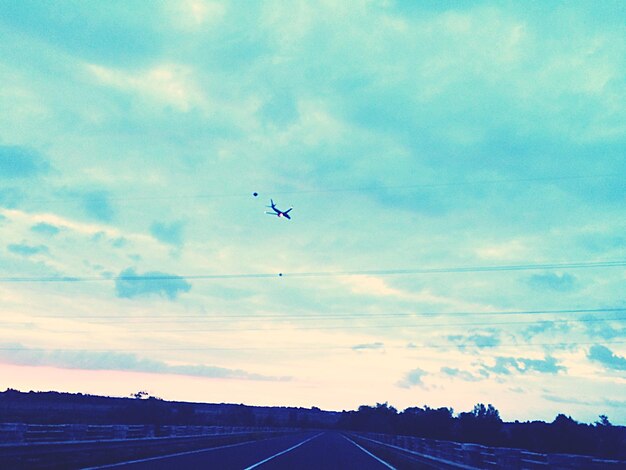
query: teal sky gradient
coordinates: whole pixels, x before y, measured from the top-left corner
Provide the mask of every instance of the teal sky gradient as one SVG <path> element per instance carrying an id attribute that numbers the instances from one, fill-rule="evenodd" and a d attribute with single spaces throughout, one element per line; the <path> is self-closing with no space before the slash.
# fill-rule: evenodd
<path id="1" fill-rule="evenodd" d="M 588 423 L 605 413 L 614 422 L 626 424 L 626 107 L 626 5 L 620 1 L 493 2 L 325 1 L 319 2 L 137 1 L 0 1 L 0 387 L 48 389 L 127 395 L 143 388 L 166 399 L 346 408 L 386 401 L 399 408 L 427 404 L 469 411 L 476 402 L 493 403 L 505 419 L 552 419 L 560 411 Z M 263 214 L 271 197 L 282 210 L 293 206 L 291 222 Z M 469 269 L 499 266 L 525 268 L 497 270 Z"/>

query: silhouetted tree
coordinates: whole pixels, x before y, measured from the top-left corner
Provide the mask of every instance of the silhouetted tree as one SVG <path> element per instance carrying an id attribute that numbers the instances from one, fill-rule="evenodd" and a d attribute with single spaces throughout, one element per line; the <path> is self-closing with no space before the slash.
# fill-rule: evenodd
<path id="1" fill-rule="evenodd" d="M 596 427 L 597 426 L 601 426 L 608 427 L 612 426 L 607 416 L 602 414 L 603 415 L 599 415 L 600 420 L 595 422 Z"/>
<path id="2" fill-rule="evenodd" d="M 502 427 L 502 421 L 496 408 L 490 403 L 486 408 L 484 404 L 480 403 L 474 406 L 472 412 L 465 412 L 460 414 L 458 420 L 458 435 L 462 441 L 473 442 L 489 445 L 499 445 L 503 442 Z"/>
<path id="3" fill-rule="evenodd" d="M 593 453 L 596 446 L 596 442 L 592 437 L 592 433 L 587 425 L 578 423 L 570 417 L 560 413 L 551 424 L 549 434 L 546 438 L 549 445 L 548 452 L 565 453 Z"/>
<path id="4" fill-rule="evenodd" d="M 462 413 L 455 417 L 452 408 L 411 407 L 400 413 L 386 402 L 370 406 L 361 406 L 358 410 L 341 413 L 339 417 L 319 409 L 263 408 L 240 405 L 168 402 L 147 395 L 145 391 L 130 395 L 134 398 L 117 398 L 54 392 L 21 392 L 10 388 L 0 394 L 0 423 L 28 423 L 141 424 L 154 424 L 158 434 L 160 425 L 183 424 L 224 425 L 249 425 L 284 426 L 288 424 L 299 426 L 332 426 L 335 418 L 338 428 L 360 431 L 410 435 L 437 439 L 479 443 L 494 446 L 516 447 L 542 453 L 570 453 L 592 455 L 603 458 L 626 460 L 626 427 L 613 425 L 605 414 L 592 425 L 580 423 L 568 416 L 559 413 L 551 424 L 540 421 L 503 423 L 497 409 L 492 405 L 477 404 L 471 411 Z"/>
<path id="5" fill-rule="evenodd" d="M 423 409 L 418 407 L 408 408 L 398 416 L 398 433 L 444 440 L 451 439 L 455 420 L 453 416 L 453 410 L 450 408 L 443 408 L 435 409 L 425 406 Z"/>
<path id="6" fill-rule="evenodd" d="M 360 406 L 358 411 L 343 412 L 339 423 L 341 427 L 361 431 L 387 433 L 394 433 L 396 428 L 395 423 L 397 415 L 397 411 L 394 407 L 390 406 L 386 403 L 378 403 L 375 407 L 364 405 Z"/>
<path id="7" fill-rule="evenodd" d="M 597 453 L 609 458 L 620 459 L 626 459 L 626 437 L 620 429 L 612 425 L 606 415 L 599 415 L 600 420 L 595 422 L 595 429 L 597 436 Z"/>

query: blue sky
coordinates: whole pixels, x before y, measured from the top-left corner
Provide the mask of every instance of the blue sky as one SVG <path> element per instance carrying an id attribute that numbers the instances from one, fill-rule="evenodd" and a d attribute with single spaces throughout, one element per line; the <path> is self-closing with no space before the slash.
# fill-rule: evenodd
<path id="1" fill-rule="evenodd" d="M 505 419 L 552 419 L 559 411 L 585 422 L 605 413 L 613 422 L 626 423 L 625 181 L 626 171 L 626 8 L 622 2 L 403 2 L 399 1 L 245 2 L 185 0 L 152 2 L 0 1 L 0 144 L 0 387 L 126 395 L 144 389 L 168 399 L 349 409 L 386 400 L 398 408 L 425 405 L 467 410 L 477 402 L 494 403 Z M 291 222 L 263 214 L 271 197 L 281 208 L 294 207 Z M 464 269 L 500 266 L 524 268 L 498 270 Z"/>

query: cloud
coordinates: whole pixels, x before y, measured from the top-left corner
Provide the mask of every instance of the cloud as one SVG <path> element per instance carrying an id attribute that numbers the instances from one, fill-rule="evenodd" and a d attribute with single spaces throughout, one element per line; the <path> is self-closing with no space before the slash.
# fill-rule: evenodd
<path id="1" fill-rule="evenodd" d="M 380 342 L 373 342 L 375 343 L 370 343 L 360 344 L 353 346 L 352 349 L 356 351 L 367 350 L 379 350 L 384 348 L 384 343 Z"/>
<path id="2" fill-rule="evenodd" d="M 2 188 L 0 191 L 0 204 L 8 208 L 12 207 L 16 207 L 16 205 L 24 199 L 24 194 L 22 191 L 15 188 Z"/>
<path id="3" fill-rule="evenodd" d="M 103 231 L 98 231 L 91 236 L 91 240 L 94 242 L 98 242 L 102 241 L 106 236 L 106 233 Z"/>
<path id="4" fill-rule="evenodd" d="M 466 348 L 471 344 L 479 348 L 489 348 L 498 346 L 501 341 L 499 337 L 499 332 L 493 332 L 488 333 L 468 335 L 449 335 L 448 339 L 453 342 L 458 342 L 457 347 L 462 350 Z"/>
<path id="5" fill-rule="evenodd" d="M 605 321 L 589 321 L 585 323 L 585 330 L 588 335 L 592 337 L 599 337 L 603 339 L 609 339 L 626 337 L 626 327 L 615 328 L 609 323 L 610 319 Z M 584 316 L 582 320 L 595 320 L 594 316 Z"/>
<path id="6" fill-rule="evenodd" d="M 495 334 L 490 335 L 482 334 L 472 335 L 467 337 L 467 340 L 476 344 L 476 346 L 480 348 L 493 347 L 500 345 L 500 338 Z"/>
<path id="7" fill-rule="evenodd" d="M 404 378 L 397 382 L 397 386 L 404 388 L 411 388 L 417 386 L 423 388 L 427 388 L 421 379 L 429 373 L 421 369 L 417 368 L 407 372 Z"/>
<path id="8" fill-rule="evenodd" d="M 260 108 L 259 113 L 262 118 L 275 124 L 280 126 L 290 124 L 297 120 L 299 116 L 296 101 L 293 96 L 283 90 L 279 90 Z"/>
<path id="9" fill-rule="evenodd" d="M 150 228 L 150 233 L 158 240 L 165 243 L 177 246 L 181 246 L 183 242 L 183 236 L 182 232 L 184 224 L 181 220 L 176 222 L 169 223 L 154 222 Z"/>
<path id="10" fill-rule="evenodd" d="M 11 244 L 7 247 L 9 251 L 13 253 L 18 255 L 27 257 L 32 256 L 38 254 L 47 254 L 49 251 L 47 246 L 41 245 L 33 246 L 22 243 L 20 244 Z"/>
<path id="11" fill-rule="evenodd" d="M 72 350 L 47 350 L 26 348 L 19 344 L 3 344 L 0 350 L 0 359 L 13 364 L 33 366 L 48 366 L 72 369 L 95 370 L 113 370 L 182 375 L 216 378 L 270 381 L 288 381 L 290 377 L 275 377 L 252 373 L 242 370 L 200 364 L 178 365 L 170 365 L 163 361 L 140 357 L 134 354 L 106 351 Z"/>
<path id="12" fill-rule="evenodd" d="M 116 248 L 122 248 L 128 244 L 128 240 L 126 238 L 122 237 L 119 237 L 113 240 L 112 239 L 111 245 Z"/>
<path id="13" fill-rule="evenodd" d="M 626 401 L 613 400 L 604 398 L 599 400 L 582 400 L 578 398 L 568 397 L 562 397 L 554 395 L 549 394 L 545 394 L 541 396 L 547 400 L 552 402 L 559 403 L 573 404 L 585 406 L 591 406 L 595 407 L 602 406 L 607 406 L 612 408 L 616 408 L 623 409 L 626 405 Z"/>
<path id="14" fill-rule="evenodd" d="M 520 372 L 535 371 L 542 373 L 556 374 L 560 371 L 567 371 L 566 367 L 558 365 L 557 360 L 553 357 L 549 356 L 542 360 L 518 358 L 518 369 Z"/>
<path id="15" fill-rule="evenodd" d="M 550 290 L 560 292 L 569 292 L 575 290 L 577 286 L 576 277 L 568 273 L 556 274 L 558 273 L 546 273 L 544 274 L 537 274 L 533 275 L 528 278 L 528 284 L 532 287 L 539 290 Z"/>
<path id="16" fill-rule="evenodd" d="M 487 366 L 483 364 L 483 371 L 490 372 L 499 375 L 510 375 L 515 372 L 524 374 L 533 371 L 541 373 L 558 374 L 559 371 L 566 371 L 566 368 L 557 364 L 557 360 L 553 357 L 549 356 L 542 360 L 523 358 L 519 358 L 499 356 L 495 358 L 495 364 L 492 366 Z"/>
<path id="17" fill-rule="evenodd" d="M 561 397 L 549 394 L 545 394 L 541 396 L 547 400 L 552 402 L 559 403 L 571 404 L 584 405 L 590 406 L 591 405 L 597 405 L 599 402 L 584 401 L 576 398 L 566 397 Z"/>
<path id="18" fill-rule="evenodd" d="M 603 402 L 602 403 L 608 406 L 615 408 L 622 409 L 626 408 L 626 401 L 625 401 L 605 399 L 601 401 Z"/>
<path id="19" fill-rule="evenodd" d="M 441 372 L 445 374 L 452 377 L 458 378 L 465 381 L 472 382 L 482 380 L 486 377 L 479 377 L 475 376 L 469 372 L 460 370 L 461 369 L 446 367 L 442 367 Z"/>
<path id="20" fill-rule="evenodd" d="M 147 272 L 140 275 L 132 268 L 128 268 L 119 274 L 115 281 L 116 292 L 118 297 L 131 299 L 136 297 L 154 295 L 154 294 L 164 296 L 172 300 L 176 299 L 180 293 L 188 292 L 191 288 L 191 284 L 187 282 L 183 277 L 159 272 Z"/>
<path id="21" fill-rule="evenodd" d="M 579 236 L 578 243 L 587 250 L 591 251 L 595 253 L 604 254 L 608 248 L 621 248 L 626 245 L 626 236 L 618 233 L 584 233 Z"/>
<path id="22" fill-rule="evenodd" d="M 480 257 L 494 259 L 500 261 L 510 259 L 518 259 L 528 252 L 528 247 L 522 242 L 524 241 L 514 239 L 494 244 L 491 244 L 477 248 L 476 252 Z"/>
<path id="23" fill-rule="evenodd" d="M 520 332 L 524 339 L 529 340 L 538 335 L 541 334 L 550 332 L 555 333 L 561 333 L 563 334 L 568 332 L 571 330 L 571 326 L 567 323 L 556 323 L 552 321 L 543 321 L 535 325 L 531 325 Z"/>
<path id="24" fill-rule="evenodd" d="M 184 0 L 180 2 L 171 3 L 166 5 L 166 11 L 170 13 L 169 17 L 172 23 L 185 30 L 189 30 L 193 31 L 207 26 L 207 24 L 212 24 L 222 19 L 226 11 L 226 7 L 224 4 L 215 2 L 206 2 L 202 0 Z"/>
<path id="25" fill-rule="evenodd" d="M 57 226 L 43 222 L 41 222 L 31 227 L 31 231 L 44 235 L 51 236 L 57 235 L 61 231 Z"/>
<path id="26" fill-rule="evenodd" d="M 162 34 L 154 34 L 158 23 L 164 20 L 162 8 L 145 8 L 133 2 L 123 2 L 119 4 L 103 5 L 97 4 L 89 5 L 78 2 L 69 7 L 72 14 L 59 15 L 53 4 L 33 2 L 17 2 L 9 8 L 3 8 L 3 19 L 18 31 L 20 37 L 33 37 L 75 56 L 109 63 L 134 65 L 147 61 L 160 51 L 163 40 Z"/>
<path id="27" fill-rule="evenodd" d="M 97 80 L 102 83 L 144 98 L 152 102 L 161 103 L 167 107 L 171 107 L 184 113 L 204 104 L 206 100 L 201 87 L 195 83 L 194 68 L 185 65 L 169 64 L 159 64 L 152 69 L 130 73 L 125 70 L 104 67 L 100 65 L 91 64 L 86 67 Z"/>
<path id="28" fill-rule="evenodd" d="M 587 357 L 593 361 L 598 362 L 608 369 L 622 371 L 626 371 L 626 358 L 613 353 L 613 351 L 606 347 L 601 345 L 595 345 L 591 347 Z"/>
<path id="29" fill-rule="evenodd" d="M 29 178 L 46 172 L 49 168 L 49 163 L 40 154 L 33 150 L 25 147 L 13 146 L 6 146 L 0 145 L 0 179 Z"/>
<path id="30" fill-rule="evenodd" d="M 84 207 L 87 213 L 92 217 L 103 222 L 110 222 L 114 216 L 114 210 L 109 200 L 107 193 L 103 191 L 96 191 L 84 196 Z"/>
<path id="31" fill-rule="evenodd" d="M 366 275 L 362 275 L 358 276 L 349 276 L 340 278 L 341 282 L 349 286 L 353 293 L 370 295 L 374 296 L 391 297 L 396 297 L 401 298 L 406 297 L 406 293 L 400 290 L 390 287 L 386 281 L 380 278 Z"/>

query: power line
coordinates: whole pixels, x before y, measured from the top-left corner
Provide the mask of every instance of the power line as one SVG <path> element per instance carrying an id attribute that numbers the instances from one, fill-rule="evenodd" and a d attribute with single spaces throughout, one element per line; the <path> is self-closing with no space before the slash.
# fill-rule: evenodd
<path id="1" fill-rule="evenodd" d="M 468 181 L 455 181 L 436 183 L 428 183 L 409 185 L 398 185 L 376 186 L 349 188 L 329 188 L 323 189 L 275 191 L 271 194 L 289 194 L 312 193 L 360 192 L 371 192 L 385 190 L 404 190 L 428 188 L 481 185 L 490 184 L 513 183 L 536 182 L 544 182 L 574 180 L 592 179 L 615 178 L 622 177 L 622 175 L 612 174 L 603 174 L 601 175 L 583 175 L 561 176 L 554 176 L 527 178 L 495 179 L 487 179 Z"/>
<path id="2" fill-rule="evenodd" d="M 623 177 L 622 175 L 612 174 L 600 174 L 594 175 L 549 176 L 543 177 L 515 178 L 501 178 L 473 180 L 462 180 L 434 183 L 424 183 L 400 185 L 387 185 L 333 188 L 294 189 L 288 190 L 269 190 L 257 189 L 259 194 L 285 195 L 294 194 L 350 193 L 398 190 L 407 190 L 429 188 L 438 188 L 481 185 L 493 185 L 511 183 L 546 183 L 554 181 L 568 181 L 613 178 Z M 231 193 L 195 194 L 169 195 L 165 196 L 157 195 L 111 195 L 106 198 L 110 201 L 124 201 L 177 200 L 210 199 L 235 198 L 250 198 L 250 193 L 236 192 Z M 41 203 L 64 203 L 89 200 L 89 194 L 83 195 L 74 195 L 52 199 L 33 198 L 28 202 Z"/>
<path id="3" fill-rule="evenodd" d="M 442 327 L 460 328 L 469 326 L 478 327 L 484 326 L 552 324 L 557 323 L 565 324 L 572 323 L 580 323 L 610 321 L 619 321 L 626 320 L 626 316 L 617 318 L 565 319 L 506 322 L 472 322 L 456 323 L 452 324 L 448 323 L 414 324 L 397 324 L 393 325 L 389 324 L 352 325 L 310 326 L 294 326 L 278 327 L 270 326 L 253 328 L 247 327 L 202 329 L 198 328 L 188 329 L 137 329 L 127 331 L 131 333 L 141 334 L 148 333 L 186 333 L 197 332 L 201 333 L 214 332 L 228 332 L 232 331 L 243 332 L 255 331 L 308 330 L 342 330 L 365 329 L 392 329 L 397 328 L 408 329 Z M 93 330 L 76 330 L 66 329 L 60 330 L 42 329 L 49 333 L 89 333 Z M 105 325 L 108 323 L 96 323 L 95 324 Z M 88 324 L 94 324 L 89 321 Z"/>
<path id="4" fill-rule="evenodd" d="M 297 321 L 348 319 L 388 318 L 419 317 L 474 316 L 524 315 L 584 314 L 620 312 L 626 312 L 626 307 L 571 309 L 548 310 L 550 309 L 534 310 L 473 311 L 435 312 L 405 312 L 383 313 L 336 313 L 312 314 L 297 317 Z M 191 323 L 202 323 L 216 321 L 220 322 L 240 319 L 257 320 L 290 319 L 287 314 L 264 314 L 260 315 L 240 314 L 216 315 L 201 317 L 197 315 L 182 315 L 168 314 L 156 316 L 114 317 L 110 315 L 34 315 L 30 318 L 61 319 L 81 320 L 86 319 L 103 319 L 113 321 L 123 320 L 127 322 L 134 320 L 141 320 L 145 323 L 165 323 L 185 321 Z M 96 324 L 100 322 L 89 322 Z"/>
<path id="5" fill-rule="evenodd" d="M 0 347 L 0 351 L 14 351 L 27 353 L 31 351 L 70 352 L 142 352 L 195 351 L 199 352 L 206 351 L 274 351 L 293 350 L 297 351 L 338 350 L 349 350 L 360 352 L 390 349 L 404 349 L 408 350 L 476 347 L 480 349 L 496 349 L 506 347 L 522 348 L 529 347 L 564 347 L 601 344 L 605 345 L 626 344 L 626 341 L 615 341 L 607 342 L 589 341 L 579 342 L 526 343 L 521 344 L 517 343 L 499 344 L 491 346 L 479 346 L 475 343 L 422 344 L 418 345 L 412 344 L 408 346 L 390 346 L 364 347 L 359 348 L 360 345 L 350 346 L 332 346 L 326 345 L 281 347 L 274 344 L 262 347 L 220 347 L 222 346 L 155 348 L 105 348 L 83 349 L 74 348 L 12 347 Z"/>
<path id="6" fill-rule="evenodd" d="M 319 271 L 307 272 L 253 273 L 221 274 L 177 275 L 166 274 L 142 275 L 124 275 L 108 277 L 53 276 L 35 277 L 0 277 L 0 283 L 54 283 L 101 282 L 118 281 L 123 282 L 146 281 L 198 280 L 235 279 L 246 279 L 287 278 L 357 276 L 378 276 L 424 274 L 466 273 L 495 272 L 556 269 L 582 269 L 620 267 L 626 266 L 626 260 L 617 260 L 613 261 L 579 262 L 490 266 L 445 267 L 441 268 L 423 268 L 376 270 Z"/>

